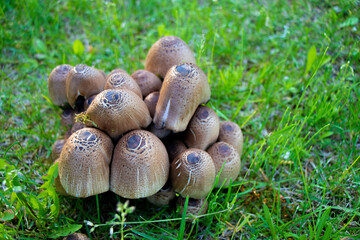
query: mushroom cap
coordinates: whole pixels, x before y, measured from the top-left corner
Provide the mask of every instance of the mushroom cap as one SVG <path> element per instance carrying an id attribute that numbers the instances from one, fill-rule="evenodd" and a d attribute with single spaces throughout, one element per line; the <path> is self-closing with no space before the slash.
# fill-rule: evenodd
<path id="1" fill-rule="evenodd" d="M 63 238 L 63 240 L 90 240 L 85 234 L 79 233 L 74 233 L 72 234 L 71 234 Z"/>
<path id="2" fill-rule="evenodd" d="M 199 106 L 186 129 L 184 139 L 185 144 L 190 148 L 195 148 L 204 150 L 208 148 L 211 144 L 215 143 L 218 137 L 219 133 L 219 118 L 215 112 L 215 111 L 210 108 L 206 106 Z"/>
<path id="3" fill-rule="evenodd" d="M 156 42 L 152 46 L 149 50 L 146 57 L 145 62 L 145 69 L 163 78 L 164 78 L 168 70 L 174 65 L 181 64 L 186 62 L 195 64 L 196 60 L 193 53 L 187 44 L 181 39 L 177 37 L 173 36 L 166 36 L 161 38 Z"/>
<path id="4" fill-rule="evenodd" d="M 180 154 L 175 158 L 171 164 L 170 173 L 171 182 L 174 189 L 177 192 L 183 197 L 188 196 L 192 198 L 199 199 L 205 198 L 211 190 L 215 179 L 215 167 L 210 155 L 206 152 L 202 150 L 198 149 L 188 149 Z"/>
<path id="5" fill-rule="evenodd" d="M 70 106 L 74 107 L 75 103 L 80 95 L 86 99 L 92 95 L 96 94 L 102 91 L 104 88 L 106 81 L 103 74 L 98 70 L 92 67 L 83 64 L 79 64 L 72 69 L 67 76 L 66 83 L 66 92 L 68 101 Z"/>
<path id="6" fill-rule="evenodd" d="M 54 161 L 59 158 L 61 152 L 65 144 L 66 140 L 64 139 L 58 139 L 60 140 L 56 140 L 52 146 L 51 157 L 52 160 Z"/>
<path id="7" fill-rule="evenodd" d="M 154 123 L 151 123 L 149 127 L 146 129 L 148 130 L 158 137 L 158 138 L 162 139 L 169 136 L 172 132 L 173 131 L 166 129 L 162 129 L 164 128 L 160 129 L 155 127 Z"/>
<path id="8" fill-rule="evenodd" d="M 61 117 L 61 125 L 68 127 L 71 127 L 75 122 L 75 111 L 71 108 L 65 108 L 62 113 L 60 117 Z"/>
<path id="9" fill-rule="evenodd" d="M 121 138 L 115 147 L 113 159 L 111 165 L 110 190 L 124 198 L 134 199 L 148 197 L 159 191 L 167 182 L 169 173 L 169 161 L 165 146 L 163 144 L 154 134 L 144 130 L 136 130 L 128 133 Z"/>
<path id="10" fill-rule="evenodd" d="M 235 123 L 231 121 L 224 121 L 220 122 L 220 127 L 218 141 L 221 141 L 226 142 L 232 145 L 238 152 L 240 157 L 241 157 L 243 148 L 243 141 L 244 143 L 243 135 L 241 129 L 238 124 Z"/>
<path id="11" fill-rule="evenodd" d="M 156 193 L 146 198 L 148 202 L 152 203 L 154 205 L 158 206 L 162 206 L 169 205 L 169 204 L 173 198 L 174 199 L 176 195 L 175 192 L 170 185 L 171 184 L 167 184 Z"/>
<path id="12" fill-rule="evenodd" d="M 68 102 L 66 92 L 66 79 L 68 74 L 73 67 L 72 66 L 67 64 L 62 64 L 64 65 L 59 65 L 54 68 L 51 72 L 48 79 L 48 88 L 49 96 L 53 104 L 59 106 L 64 105 Z"/>
<path id="13" fill-rule="evenodd" d="M 95 94 L 87 98 L 84 102 L 84 108 L 83 106 L 85 112 L 89 107 L 92 102 L 96 96 L 98 94 Z"/>
<path id="14" fill-rule="evenodd" d="M 162 81 L 156 75 L 149 71 L 142 69 L 135 71 L 131 76 L 136 82 L 140 88 L 143 96 L 145 97 L 149 94 L 156 91 L 159 91 L 161 87 L 162 83 Z"/>
<path id="15" fill-rule="evenodd" d="M 184 131 L 197 108 L 202 103 L 206 103 L 210 98 L 210 87 L 205 73 L 197 66 L 191 63 L 185 63 L 183 64 L 174 66 L 170 68 L 164 80 L 158 101 L 154 118 L 154 122 L 157 128 L 164 128 L 169 129 L 175 132 L 179 132 Z"/>
<path id="16" fill-rule="evenodd" d="M 112 157 L 113 145 L 111 139 L 106 134 L 99 130 L 94 128 L 83 128 L 72 134 L 66 142 L 59 158 L 59 173 L 61 184 L 69 195 L 77 197 L 86 197 L 102 193 L 109 190 L 109 165 Z"/>
<path id="17" fill-rule="evenodd" d="M 61 184 L 60 178 L 59 174 L 54 180 L 55 190 L 62 195 L 67 196 L 69 196 L 69 194 L 67 194 L 65 190 Z M 59 159 L 56 159 L 53 164 L 57 164 L 55 163 L 59 162 Z"/>
<path id="18" fill-rule="evenodd" d="M 170 162 L 171 162 L 180 154 L 188 149 L 184 143 L 181 140 L 177 139 L 167 139 L 163 141 L 165 142 L 164 143 L 168 153 Z"/>
<path id="19" fill-rule="evenodd" d="M 145 97 L 144 101 L 149 110 L 150 114 L 152 118 L 154 117 L 156 106 L 159 98 L 160 92 L 158 91 L 156 91 L 149 94 Z"/>
<path id="20" fill-rule="evenodd" d="M 226 181 L 223 186 L 228 186 L 231 178 L 233 182 L 238 177 L 240 170 L 241 166 L 241 162 L 240 157 L 236 149 L 231 145 L 225 142 L 217 142 L 210 147 L 207 151 L 213 159 L 216 171 L 216 175 L 220 173 L 218 182 L 217 187 L 221 187 L 221 186 L 226 179 Z M 221 174 L 220 172 L 221 169 Z"/>
<path id="21" fill-rule="evenodd" d="M 189 198 L 186 215 L 186 217 L 190 217 L 195 216 L 202 215 L 206 213 L 208 208 L 208 200 L 207 202 L 206 198 L 202 199 L 199 199 Z M 179 197 L 177 203 L 180 207 L 180 215 L 184 214 L 183 213 L 183 212 L 186 199 L 187 198 Z M 192 219 L 188 219 L 185 221 L 190 222 L 192 221 Z"/>
<path id="22" fill-rule="evenodd" d="M 104 90 L 111 89 L 127 89 L 136 93 L 142 100 L 143 96 L 141 90 L 139 86 L 136 82 L 130 75 L 125 72 L 119 71 L 118 71 L 108 75 L 104 89 Z"/>
<path id="23" fill-rule="evenodd" d="M 117 139 L 122 134 L 130 130 L 145 128 L 150 124 L 152 119 L 146 106 L 142 99 L 132 91 L 124 89 L 113 89 L 109 90 L 105 90 L 97 95 L 85 113 L 91 121 L 86 124 L 91 127 L 94 122 L 98 128 L 109 134 L 113 139 Z"/>

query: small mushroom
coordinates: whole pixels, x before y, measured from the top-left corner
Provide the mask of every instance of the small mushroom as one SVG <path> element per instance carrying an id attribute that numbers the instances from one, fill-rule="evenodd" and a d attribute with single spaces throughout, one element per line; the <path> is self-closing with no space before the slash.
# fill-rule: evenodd
<path id="1" fill-rule="evenodd" d="M 117 139 L 122 134 L 130 130 L 145 128 L 151 123 L 151 119 L 150 114 L 143 100 L 132 91 L 124 89 L 114 89 L 110 90 L 105 90 L 97 95 L 86 112 L 86 116 L 91 120 L 85 124 L 92 127 L 95 122 L 96 127 L 108 133 L 113 139 Z"/>
<path id="2" fill-rule="evenodd" d="M 154 116 L 157 102 L 158 102 L 160 92 L 156 91 L 149 94 L 145 97 L 144 101 L 149 110 L 151 117 L 153 118 Z"/>
<path id="3" fill-rule="evenodd" d="M 124 198 L 134 199 L 148 197 L 159 191 L 167 182 L 169 173 L 169 161 L 165 146 L 163 144 L 154 134 L 144 130 L 136 130 L 128 133 L 121 138 L 115 147 L 113 159 L 111 165 L 110 190 Z"/>
<path id="4" fill-rule="evenodd" d="M 72 234 L 71 234 L 63 238 L 63 240 L 90 240 L 90 238 L 88 238 L 85 234 L 79 233 L 74 233 Z"/>
<path id="5" fill-rule="evenodd" d="M 243 148 L 243 141 L 244 143 L 243 135 L 241 129 L 236 123 L 229 121 L 224 121 L 220 122 L 220 129 L 219 134 L 218 141 L 221 141 L 226 142 L 232 145 L 238 152 L 240 157 L 241 157 Z"/>
<path id="6" fill-rule="evenodd" d="M 62 106 L 64 105 L 68 102 L 66 92 L 66 79 L 68 74 L 73 67 L 72 66 L 67 64 L 63 64 L 58 66 L 53 69 L 49 76 L 48 81 L 48 88 L 49 96 L 53 104 L 58 106 Z"/>
<path id="7" fill-rule="evenodd" d="M 163 141 L 165 142 L 164 143 L 168 153 L 170 162 L 172 162 L 177 156 L 178 155 L 187 150 L 187 148 L 185 144 L 180 140 L 176 139 L 167 139 Z"/>
<path id="8" fill-rule="evenodd" d="M 200 215 L 206 214 L 208 207 L 208 203 L 206 199 L 199 199 L 189 198 L 186 214 L 186 217 L 196 217 Z M 177 203 L 180 207 L 180 215 L 184 214 L 183 213 L 183 212 L 186 199 L 187 198 L 179 197 Z M 193 220 L 190 218 L 185 220 L 188 222 L 190 222 Z"/>
<path id="9" fill-rule="evenodd" d="M 217 187 L 221 187 L 224 182 L 224 186 L 228 186 L 231 178 L 233 182 L 238 177 L 240 170 L 241 166 L 241 162 L 240 157 L 236 149 L 231 145 L 225 142 L 217 142 L 210 147 L 207 151 L 213 159 L 217 176 L 220 173 L 218 182 Z"/>
<path id="10" fill-rule="evenodd" d="M 112 157 L 113 145 L 111 139 L 106 134 L 99 130 L 94 128 L 83 128 L 72 134 L 66 142 L 59 158 L 59 175 L 61 184 L 69 195 L 82 198 L 102 193 L 109 190 L 109 165 Z"/>
<path id="11" fill-rule="evenodd" d="M 102 73 L 96 69 L 83 64 L 79 64 L 72 69 L 67 76 L 66 83 L 66 92 L 68 101 L 70 106 L 74 107 L 76 102 L 81 95 L 85 100 L 89 97 L 102 91 L 103 91 L 106 81 Z"/>
<path id="12" fill-rule="evenodd" d="M 60 139 L 55 141 L 52 147 L 51 155 L 51 159 L 54 161 L 59 158 L 61 152 L 63 148 L 66 141 L 65 139 Z"/>
<path id="13" fill-rule="evenodd" d="M 161 88 L 153 122 L 157 128 L 165 128 L 177 132 L 181 132 L 185 130 L 190 120 L 194 114 L 198 106 L 202 103 L 206 103 L 210 98 L 210 87 L 205 74 L 199 67 L 191 63 L 186 63 L 174 66 L 170 68 L 164 80 L 162 88 Z"/>
<path id="14" fill-rule="evenodd" d="M 176 195 L 169 182 L 169 181 L 156 193 L 146 198 L 148 202 L 152 203 L 153 205 L 160 206 L 164 206 L 169 205 L 170 201 L 174 199 Z"/>
<path id="15" fill-rule="evenodd" d="M 205 150 L 212 144 L 216 142 L 219 134 L 219 118 L 215 112 L 215 111 L 210 108 L 206 106 L 199 106 L 196 111 L 189 124 L 185 132 L 184 141 L 186 145 L 190 148 L 196 148 L 200 149 Z"/>
<path id="16" fill-rule="evenodd" d="M 173 36 L 166 36 L 161 38 L 156 42 L 152 46 L 149 50 L 145 60 L 145 69 L 163 78 L 164 78 L 167 72 L 172 66 L 187 62 L 196 64 L 196 60 L 193 53 L 187 44 L 181 39 L 177 37 Z"/>
<path id="17" fill-rule="evenodd" d="M 159 91 L 161 87 L 162 83 L 162 82 L 156 75 L 151 72 L 146 70 L 141 69 L 136 71 L 135 71 L 131 76 L 137 83 L 141 90 L 143 96 L 145 97 L 149 94 L 156 91 Z"/>
<path id="18" fill-rule="evenodd" d="M 174 189 L 177 192 L 183 197 L 188 196 L 192 198 L 199 199 L 205 198 L 211 190 L 215 179 L 215 167 L 210 155 L 206 152 L 202 150 L 198 149 L 188 149 L 176 157 L 173 161 L 171 165 L 170 172 L 171 182 Z"/>
<path id="19" fill-rule="evenodd" d="M 62 111 L 61 118 L 61 125 L 72 128 L 71 127 L 75 122 L 75 111 L 71 108 L 66 108 Z"/>
<path id="20" fill-rule="evenodd" d="M 108 75 L 104 89 L 104 90 L 111 89 L 127 89 L 134 92 L 137 95 L 143 100 L 143 96 L 141 90 L 139 86 L 136 82 L 130 75 L 125 72 L 119 71 L 116 72 Z"/>
<path id="21" fill-rule="evenodd" d="M 89 107 L 92 102 L 97 95 L 98 94 L 95 94 L 91 96 L 84 101 L 84 108 L 83 106 L 85 112 Z"/>

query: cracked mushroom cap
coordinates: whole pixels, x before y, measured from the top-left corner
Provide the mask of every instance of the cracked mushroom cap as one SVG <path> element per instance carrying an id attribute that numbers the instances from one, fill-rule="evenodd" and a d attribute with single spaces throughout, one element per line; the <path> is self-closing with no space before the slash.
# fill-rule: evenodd
<path id="1" fill-rule="evenodd" d="M 131 199 L 135 199 L 148 197 L 158 192 L 167 182 L 169 173 L 169 161 L 165 146 L 163 144 L 154 134 L 144 130 L 136 130 L 130 132 L 122 137 L 117 144 L 114 150 L 114 154 L 111 166 L 110 186 L 110 190 L 122 197 Z"/>
<path id="2" fill-rule="evenodd" d="M 66 79 L 68 74 L 73 67 L 72 66 L 67 64 L 63 64 L 58 66 L 53 69 L 49 76 L 48 81 L 48 88 L 49 96 L 53 104 L 59 106 L 64 105 L 68 102 L 67 98 L 66 89 Z"/>
<path id="3" fill-rule="evenodd" d="M 206 214 L 208 207 L 208 203 L 206 199 L 199 199 L 189 198 L 186 214 L 186 217 L 196 217 L 200 215 Z M 180 207 L 180 215 L 182 216 L 186 199 L 187 198 L 179 197 L 177 203 Z M 192 221 L 192 219 L 188 219 L 185 221 L 190 222 Z"/>
<path id="4" fill-rule="evenodd" d="M 228 186 L 231 178 L 233 183 L 238 176 L 240 171 L 241 166 L 241 162 L 240 157 L 236 149 L 231 145 L 225 142 L 217 142 L 210 147 L 207 151 L 213 159 L 216 171 L 216 175 L 220 173 L 218 182 L 217 187 L 221 187 L 221 186 L 226 179 L 226 181 L 223 186 Z"/>
<path id="5" fill-rule="evenodd" d="M 117 139 L 122 134 L 128 131 L 137 129 L 146 128 L 151 122 L 150 114 L 145 104 L 141 98 L 132 91 L 124 89 L 113 89 L 109 90 L 105 90 L 97 95 L 86 112 L 86 114 L 91 121 L 86 124 L 91 127 L 95 122 L 96 127 L 108 133 L 113 139 Z"/>
<path id="6" fill-rule="evenodd" d="M 206 103 L 210 98 L 210 87 L 205 73 L 197 66 L 191 63 L 186 63 L 174 66 L 170 68 L 165 78 L 161 89 L 153 121 L 157 128 L 165 128 L 174 131 L 175 133 L 184 131 L 189 123 L 197 108 L 202 103 Z"/>
<path id="7" fill-rule="evenodd" d="M 137 95 L 143 100 L 143 96 L 141 90 L 139 86 L 136 82 L 130 75 L 125 72 L 119 71 L 113 73 L 108 75 L 104 89 L 104 90 L 111 89 L 127 89 L 134 92 Z"/>
<path id="8" fill-rule="evenodd" d="M 177 192 L 183 197 L 189 196 L 190 198 L 201 199 L 206 197 L 211 190 L 215 179 L 215 167 L 210 155 L 206 152 L 202 150 L 198 149 L 188 149 L 176 157 L 171 164 L 170 173 L 171 182 L 174 189 Z"/>
<path id="9" fill-rule="evenodd" d="M 146 57 L 145 62 L 145 69 L 163 78 L 164 78 L 167 72 L 172 66 L 180 64 L 187 62 L 196 64 L 196 60 L 193 53 L 187 44 L 181 39 L 177 37 L 173 36 L 166 36 L 161 38 L 156 42 L 152 46 L 149 50 Z"/>
<path id="10" fill-rule="evenodd" d="M 137 82 L 137 83 L 141 90 L 142 94 L 144 97 L 144 98 L 151 93 L 160 90 L 162 83 L 162 81 L 154 74 L 153 73 L 143 69 L 141 69 L 136 71 L 130 76 Z"/>
<path id="11" fill-rule="evenodd" d="M 210 108 L 206 106 L 199 106 L 196 111 L 189 124 L 185 132 L 184 141 L 186 145 L 190 148 L 195 148 L 205 150 L 212 144 L 216 142 L 219 134 L 219 118 L 215 112 L 215 111 Z"/>
<path id="12" fill-rule="evenodd" d="M 66 142 L 59 158 L 59 173 L 61 184 L 69 195 L 82 198 L 87 197 L 105 192 L 109 190 L 109 165 L 112 157 L 113 145 L 111 139 L 106 134 L 99 130 L 94 128 L 83 128 L 72 134 Z"/>
<path id="13" fill-rule="evenodd" d="M 98 70 L 92 67 L 83 64 L 79 64 L 72 69 L 67 76 L 66 83 L 66 92 L 68 101 L 70 106 L 74 107 L 77 100 L 81 95 L 85 100 L 89 97 L 102 91 L 103 91 L 106 81 L 103 74 Z"/>
<path id="14" fill-rule="evenodd" d="M 238 124 L 235 123 L 231 121 L 223 121 L 221 122 L 220 123 L 220 128 L 218 140 L 219 142 L 222 141 L 228 143 L 234 147 L 238 152 L 240 157 L 241 157 L 243 148 L 243 141 L 244 143 L 243 135 L 241 129 Z"/>

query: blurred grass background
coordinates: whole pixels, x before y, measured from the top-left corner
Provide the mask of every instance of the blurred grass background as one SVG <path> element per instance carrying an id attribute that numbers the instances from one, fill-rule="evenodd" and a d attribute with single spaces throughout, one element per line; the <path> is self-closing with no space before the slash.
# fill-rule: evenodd
<path id="1" fill-rule="evenodd" d="M 122 228 L 126 238 L 169 239 L 187 238 L 192 239 L 321 239 L 360 238 L 360 173 L 359 157 L 360 111 L 359 63 L 360 59 L 359 32 L 359 1 L 318 0 L 300 1 L 131 1 L 80 1 L 0 0 L 0 80 L 0 150 L 1 212 L 0 239 L 41 239 L 61 237 L 75 231 L 81 231 L 93 239 L 109 239 L 111 227 L 115 238 L 120 237 Z M 233 120 L 242 127 L 245 140 L 241 174 L 230 189 L 221 189 L 210 194 L 208 215 L 186 224 L 179 219 L 179 209 L 174 205 L 162 208 L 153 207 L 144 200 L 130 201 L 137 211 L 126 216 L 128 224 L 123 228 L 113 219 L 117 203 L 124 200 L 110 193 L 86 199 L 73 199 L 55 195 L 49 178 L 44 177 L 51 164 L 49 158 L 53 142 L 64 135 L 64 129 L 60 126 L 59 109 L 53 107 L 47 100 L 47 76 L 56 65 L 85 63 L 108 72 L 120 67 L 131 73 L 142 68 L 147 51 L 156 40 L 165 35 L 174 35 L 183 39 L 195 53 L 198 64 L 207 74 L 212 90 L 212 97 L 209 103 L 223 119 Z"/>

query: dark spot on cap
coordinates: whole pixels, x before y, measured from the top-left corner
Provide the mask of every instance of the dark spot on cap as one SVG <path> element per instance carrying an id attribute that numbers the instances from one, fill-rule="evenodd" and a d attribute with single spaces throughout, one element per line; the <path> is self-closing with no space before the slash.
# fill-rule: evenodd
<path id="1" fill-rule="evenodd" d="M 65 109 L 63 112 L 63 116 L 65 117 L 69 117 L 68 116 L 72 115 L 73 111 L 72 109 Z"/>
<path id="2" fill-rule="evenodd" d="M 82 131 L 79 135 L 79 139 L 80 138 L 84 140 L 87 140 L 92 134 L 90 132 L 86 131 Z"/>
<path id="3" fill-rule="evenodd" d="M 71 69 L 71 66 L 67 65 L 62 65 L 59 67 L 59 71 L 62 72 L 66 73 L 67 72 Z"/>
<path id="4" fill-rule="evenodd" d="M 112 75 L 110 79 L 110 82 L 114 84 L 115 85 L 119 85 L 123 83 L 124 82 L 124 78 L 121 73 L 117 73 L 113 75 Z"/>
<path id="5" fill-rule="evenodd" d="M 191 67 L 190 66 L 186 64 L 184 64 L 176 66 L 176 71 L 182 75 L 184 76 L 188 75 L 191 71 Z"/>
<path id="6" fill-rule="evenodd" d="M 138 135 L 134 135 L 130 137 L 127 141 L 127 148 L 131 149 L 135 149 L 136 148 L 140 145 L 141 139 L 142 138 Z"/>
<path id="7" fill-rule="evenodd" d="M 225 144 L 221 144 L 218 148 L 219 152 L 222 156 L 226 157 L 230 155 L 232 151 L 230 147 Z"/>
<path id="8" fill-rule="evenodd" d="M 234 127 L 230 124 L 228 123 L 223 125 L 223 129 L 227 131 L 233 131 L 234 129 Z"/>
<path id="9" fill-rule="evenodd" d="M 114 91 L 108 91 L 105 95 L 104 97 L 106 101 L 106 102 L 111 103 L 116 103 L 119 99 L 120 98 L 120 94 Z"/>
<path id="10" fill-rule="evenodd" d="M 193 207 L 199 205 L 199 204 L 201 200 L 199 199 L 189 198 L 188 205 L 188 206 L 192 206 Z"/>
<path id="11" fill-rule="evenodd" d="M 197 116 L 198 116 L 199 119 L 206 119 L 209 115 L 209 113 L 207 109 L 205 108 L 201 108 L 198 112 Z"/>
<path id="12" fill-rule="evenodd" d="M 192 153 L 187 156 L 187 161 L 192 164 L 197 164 L 195 163 L 199 162 L 200 158 L 198 153 Z"/>
<path id="13" fill-rule="evenodd" d="M 85 64 L 78 64 L 80 65 L 76 65 L 74 70 L 76 70 L 74 71 L 80 73 L 83 72 L 85 70 L 86 66 Z"/>

